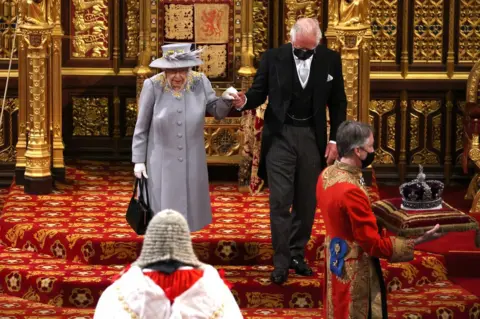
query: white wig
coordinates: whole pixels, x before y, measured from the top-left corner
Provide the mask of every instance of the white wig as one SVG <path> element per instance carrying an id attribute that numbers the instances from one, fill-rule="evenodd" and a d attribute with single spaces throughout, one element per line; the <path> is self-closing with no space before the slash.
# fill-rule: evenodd
<path id="1" fill-rule="evenodd" d="M 322 33 L 317 19 L 309 18 L 299 18 L 294 25 L 290 30 L 291 42 L 294 42 L 297 34 L 310 35 L 316 35 L 317 45 L 319 44 L 322 38 Z"/>

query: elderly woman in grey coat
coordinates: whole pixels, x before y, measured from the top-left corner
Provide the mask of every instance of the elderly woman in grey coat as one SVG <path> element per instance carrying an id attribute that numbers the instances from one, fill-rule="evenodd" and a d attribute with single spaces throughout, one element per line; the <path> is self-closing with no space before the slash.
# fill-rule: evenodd
<path id="1" fill-rule="evenodd" d="M 192 71 L 192 67 L 203 64 L 198 57 L 199 51 L 190 51 L 191 43 L 162 45 L 163 57 L 152 62 L 149 67 L 163 69 L 164 72 L 145 80 L 140 97 L 138 117 L 133 137 L 132 154 L 132 162 L 135 163 L 134 172 L 137 178 L 148 178 L 148 190 L 150 206 L 154 213 L 166 209 L 173 209 L 180 212 L 186 219 L 191 231 L 199 230 L 211 223 L 212 219 L 204 138 L 204 119 L 206 111 L 217 119 L 225 118 L 231 110 L 231 100 L 237 97 L 234 89 L 227 90 L 221 98 L 217 97 L 210 82 L 204 74 Z"/>

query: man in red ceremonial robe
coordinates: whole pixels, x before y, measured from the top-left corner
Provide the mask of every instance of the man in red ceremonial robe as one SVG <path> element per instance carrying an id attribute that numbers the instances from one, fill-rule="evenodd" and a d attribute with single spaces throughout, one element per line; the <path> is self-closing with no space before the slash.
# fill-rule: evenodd
<path id="1" fill-rule="evenodd" d="M 417 239 L 408 239 L 397 237 L 383 237 L 379 232 L 376 219 L 371 209 L 369 198 L 364 186 L 361 169 L 369 166 L 374 160 L 374 140 L 371 126 L 360 122 L 346 121 L 339 126 L 336 137 L 339 160 L 323 171 L 319 177 L 316 190 L 317 204 L 323 215 L 326 228 L 325 254 L 324 310 L 326 319 L 387 318 L 386 295 L 379 259 L 384 258 L 392 262 L 403 262 L 412 260 L 415 245 L 440 237 L 438 225 Z"/>

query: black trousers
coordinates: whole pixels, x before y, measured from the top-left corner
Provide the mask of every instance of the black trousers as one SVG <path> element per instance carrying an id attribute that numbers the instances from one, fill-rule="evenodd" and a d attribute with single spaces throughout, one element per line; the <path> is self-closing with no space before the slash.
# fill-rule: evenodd
<path id="1" fill-rule="evenodd" d="M 281 133 L 273 137 L 272 143 L 266 156 L 266 167 L 270 196 L 269 200 L 270 206 L 270 216 L 272 243 L 274 251 L 273 261 L 275 268 L 288 269 L 292 257 L 304 258 L 305 247 L 310 238 L 316 209 L 316 186 L 318 177 L 321 172 L 321 155 L 318 148 L 313 127 L 299 127 L 288 125 L 284 125 Z"/>

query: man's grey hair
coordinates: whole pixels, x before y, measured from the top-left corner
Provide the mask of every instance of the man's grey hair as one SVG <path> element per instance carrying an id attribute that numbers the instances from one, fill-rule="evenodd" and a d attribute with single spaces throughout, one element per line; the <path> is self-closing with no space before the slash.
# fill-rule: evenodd
<path id="1" fill-rule="evenodd" d="M 360 122 L 354 121 L 344 121 L 338 128 L 336 135 L 337 150 L 340 158 L 348 156 L 352 153 L 355 148 L 364 147 L 371 133 L 373 133 L 373 128 L 368 124 Z"/>
<path id="2" fill-rule="evenodd" d="M 322 38 L 322 33 L 317 19 L 309 18 L 299 18 L 294 25 L 290 30 L 291 42 L 294 42 L 297 35 L 312 35 L 316 36 L 317 44 L 318 45 Z"/>

